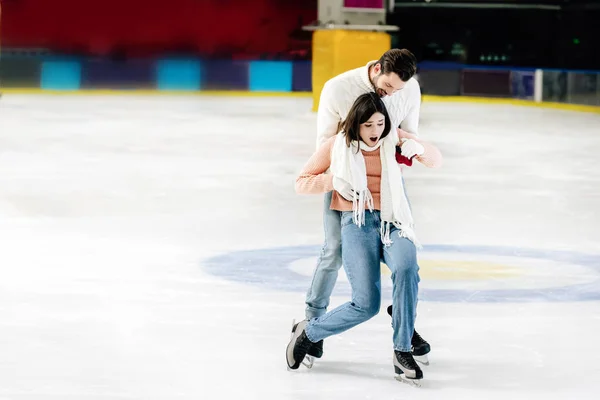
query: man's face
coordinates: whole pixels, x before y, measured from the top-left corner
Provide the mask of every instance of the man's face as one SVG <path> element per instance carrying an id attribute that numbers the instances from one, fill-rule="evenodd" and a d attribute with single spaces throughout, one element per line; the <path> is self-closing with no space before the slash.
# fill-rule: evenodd
<path id="1" fill-rule="evenodd" d="M 395 73 L 382 74 L 380 64 L 376 64 L 373 69 L 374 76 L 372 80 L 373 85 L 377 94 L 381 97 L 389 96 L 398 91 L 404 88 L 406 82 L 402 81 L 399 76 Z"/>

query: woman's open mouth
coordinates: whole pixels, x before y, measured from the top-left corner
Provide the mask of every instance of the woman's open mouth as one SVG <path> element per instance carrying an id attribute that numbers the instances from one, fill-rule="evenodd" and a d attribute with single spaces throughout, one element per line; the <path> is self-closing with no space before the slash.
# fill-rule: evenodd
<path id="1" fill-rule="evenodd" d="M 379 137 L 371 137 L 369 138 L 372 143 L 377 143 L 377 142 L 379 139 Z"/>

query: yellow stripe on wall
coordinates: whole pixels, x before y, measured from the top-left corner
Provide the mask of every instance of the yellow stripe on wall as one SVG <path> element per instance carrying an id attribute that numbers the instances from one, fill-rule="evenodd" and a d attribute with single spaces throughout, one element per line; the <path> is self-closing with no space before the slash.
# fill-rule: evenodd
<path id="1" fill-rule="evenodd" d="M 537 103 L 533 101 L 520 99 L 493 98 L 462 96 L 445 96 L 423 95 L 423 102 L 460 102 L 471 103 L 494 104 L 503 104 L 524 106 L 546 108 L 559 109 L 575 111 L 600 113 L 600 106 L 584 105 L 549 102 L 543 102 Z"/>

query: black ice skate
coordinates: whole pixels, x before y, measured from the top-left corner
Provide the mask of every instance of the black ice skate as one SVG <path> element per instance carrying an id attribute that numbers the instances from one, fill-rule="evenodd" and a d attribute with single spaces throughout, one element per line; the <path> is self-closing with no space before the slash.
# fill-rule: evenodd
<path id="1" fill-rule="evenodd" d="M 412 338 L 411 337 L 412 354 L 416 361 L 420 362 L 424 365 L 429 365 L 428 354 L 430 351 L 430 347 L 429 343 L 424 340 L 418 333 L 415 329 Z"/>
<path id="2" fill-rule="evenodd" d="M 396 380 L 407 383 L 420 388 L 423 377 L 423 373 L 410 352 L 406 352 L 394 351 L 394 359 L 393 361 Z"/>
<path id="3" fill-rule="evenodd" d="M 309 340 L 305 332 L 307 321 L 304 320 L 296 324 L 294 320 L 293 323 L 291 337 L 290 341 L 286 349 L 286 356 L 288 368 L 292 370 L 298 369 L 303 362 L 308 351 L 314 343 Z M 312 367 L 312 363 L 310 366 L 306 365 L 308 368 Z"/>
<path id="4" fill-rule="evenodd" d="M 312 344 L 308 351 L 306 356 L 303 362 L 301 363 L 304 365 L 308 368 L 312 368 L 315 358 L 321 358 L 323 354 L 323 340 L 321 340 L 317 342 Z"/>
<path id="5" fill-rule="evenodd" d="M 412 354 L 416 361 L 424 365 L 429 365 L 428 354 L 431 349 L 429 343 L 420 336 L 415 329 L 411 340 L 412 351 L 411 349 Z M 388 314 L 392 317 L 392 304 L 387 309 Z"/>

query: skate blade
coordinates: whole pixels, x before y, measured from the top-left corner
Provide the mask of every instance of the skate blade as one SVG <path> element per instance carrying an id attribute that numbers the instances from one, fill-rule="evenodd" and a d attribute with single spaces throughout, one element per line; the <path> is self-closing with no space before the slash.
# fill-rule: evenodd
<path id="1" fill-rule="evenodd" d="M 420 388 L 422 385 L 422 379 L 412 379 L 406 378 L 404 374 L 396 374 L 395 377 L 396 380 L 414 387 Z"/>
<path id="2" fill-rule="evenodd" d="M 306 368 L 310 369 L 313 367 L 314 361 L 314 357 L 307 355 L 302 362 L 302 366 L 303 364 Z"/>
<path id="3" fill-rule="evenodd" d="M 416 361 L 423 365 L 428 366 L 429 366 L 430 362 L 429 363 L 428 355 L 424 355 L 420 356 L 413 355 L 413 357 L 415 360 Z"/>

